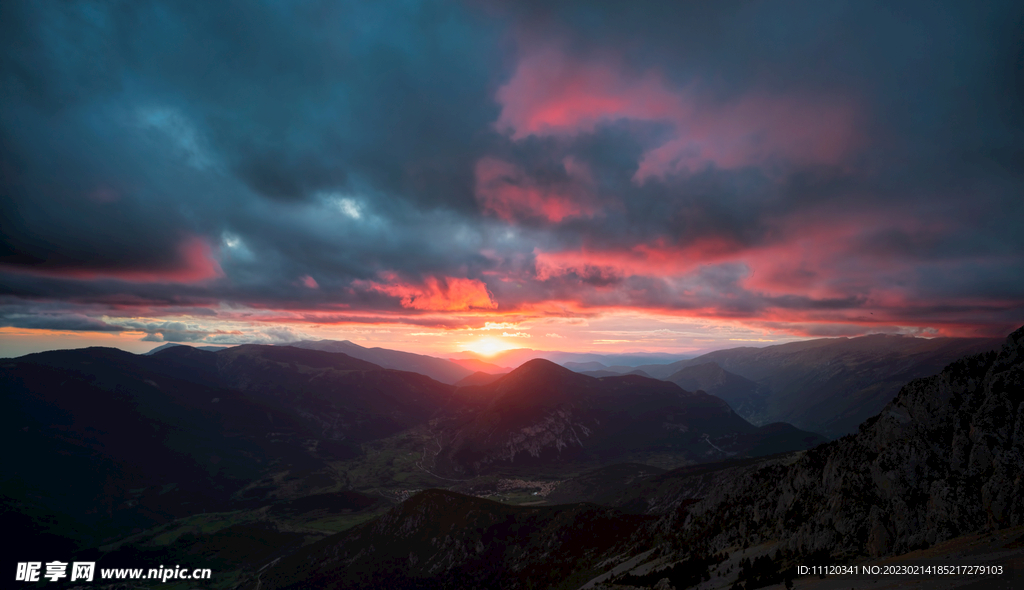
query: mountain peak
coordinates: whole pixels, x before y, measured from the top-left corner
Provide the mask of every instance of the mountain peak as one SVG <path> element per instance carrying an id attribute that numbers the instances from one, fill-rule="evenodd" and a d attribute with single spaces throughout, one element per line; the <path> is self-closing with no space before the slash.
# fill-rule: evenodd
<path id="1" fill-rule="evenodd" d="M 1017 347 L 1024 346 L 1024 326 L 1022 326 L 1016 330 L 1009 335 L 1006 340 L 1006 345 L 1012 347 Z"/>
<path id="2" fill-rule="evenodd" d="M 194 356 L 203 356 L 215 354 L 209 350 L 205 350 L 188 345 L 175 345 L 169 346 L 165 345 L 154 349 L 144 355 L 165 358 L 178 358 Z"/>
<path id="3" fill-rule="evenodd" d="M 341 370 L 381 370 L 383 367 L 367 361 L 361 360 L 341 352 L 332 352 L 278 345 L 246 344 L 229 349 L 225 354 L 229 354 L 231 358 L 248 357 L 257 357 L 269 361 L 285 364 L 292 363 L 313 368 L 333 368 Z"/>
<path id="4" fill-rule="evenodd" d="M 510 375 L 529 374 L 574 374 L 571 370 L 549 360 L 541 358 L 534 358 L 524 363 L 511 372 Z"/>

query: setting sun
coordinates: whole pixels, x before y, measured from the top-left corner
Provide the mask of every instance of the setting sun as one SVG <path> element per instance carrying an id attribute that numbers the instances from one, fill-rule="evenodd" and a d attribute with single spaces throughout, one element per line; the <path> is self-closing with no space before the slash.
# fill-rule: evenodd
<path id="1" fill-rule="evenodd" d="M 491 337 L 486 337 L 466 345 L 466 350 L 485 356 L 492 356 L 500 352 L 514 348 L 514 346 L 499 338 Z"/>

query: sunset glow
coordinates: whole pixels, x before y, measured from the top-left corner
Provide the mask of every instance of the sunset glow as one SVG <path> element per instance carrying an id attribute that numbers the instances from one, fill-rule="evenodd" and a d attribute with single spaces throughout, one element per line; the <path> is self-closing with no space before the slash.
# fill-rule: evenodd
<path id="1" fill-rule="evenodd" d="M 508 342 L 497 338 L 487 337 L 468 343 L 465 347 L 465 349 L 483 356 L 492 356 L 500 352 L 511 349 L 516 347 Z"/>
<path id="2" fill-rule="evenodd" d="M 382 7 L 344 3 L 319 8 L 254 6 L 245 20 L 227 17 L 223 7 L 134 6 L 131 18 L 111 8 L 31 2 L 6 14 L 5 48 L 0 201 L 0 356 L 102 341 L 133 350 L 174 342 L 215 345 L 333 339 L 444 356 L 468 349 L 484 355 L 508 349 L 689 353 L 751 342 L 762 344 L 816 337 L 892 333 L 925 336 L 996 336 L 1008 333 L 1024 319 L 1024 181 L 1019 164 L 1024 128 L 1018 95 L 1020 38 L 1012 17 L 956 6 L 929 14 L 928 33 L 881 6 L 750 3 L 730 10 L 715 3 L 683 3 L 650 13 L 631 4 L 451 2 Z"/>

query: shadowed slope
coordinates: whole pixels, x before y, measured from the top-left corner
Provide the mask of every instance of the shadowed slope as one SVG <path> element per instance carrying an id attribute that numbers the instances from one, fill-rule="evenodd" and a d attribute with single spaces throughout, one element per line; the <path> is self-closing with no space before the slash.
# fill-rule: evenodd
<path id="1" fill-rule="evenodd" d="M 325 462 L 357 456 L 359 442 L 384 436 L 426 421 L 433 415 L 461 407 L 452 387 L 414 373 L 387 370 L 341 354 L 281 347 L 247 345 L 211 353 L 180 345 L 146 356 L 102 348 L 47 352 L 6 360 L 0 368 L 0 385 L 6 410 L 1 418 L 4 448 L 15 449 L 2 476 L 9 530 L 23 531 L 29 546 L 33 537 L 50 532 L 54 545 L 90 543 L 136 528 L 197 512 L 228 509 L 261 501 L 277 488 L 250 486 L 269 472 L 287 473 L 289 494 L 328 487 L 336 482 Z"/>
<path id="2" fill-rule="evenodd" d="M 301 341 L 290 344 L 291 347 L 345 354 L 354 358 L 370 362 L 384 368 L 420 373 L 442 383 L 453 384 L 473 373 L 475 369 L 470 369 L 450 360 L 424 355 L 375 347 L 371 348 L 364 347 L 349 341 L 319 340 L 321 341 Z"/>
<path id="3" fill-rule="evenodd" d="M 684 537 L 712 549 L 748 540 L 782 538 L 790 549 L 807 554 L 822 549 L 834 555 L 851 554 L 883 555 L 902 552 L 986 527 L 1003 527 L 1024 524 L 1024 327 L 1009 336 L 1001 350 L 967 357 L 948 365 L 939 375 L 912 381 L 876 416 L 863 423 L 858 433 L 809 451 L 792 466 L 776 465 L 753 470 L 711 489 L 682 521 L 666 522 L 665 526 L 678 528 Z"/>
<path id="4" fill-rule="evenodd" d="M 1001 342 L 996 339 L 943 338 L 929 339 L 887 335 L 874 335 L 855 338 L 822 339 L 757 348 L 740 348 L 716 351 L 696 358 L 667 365 L 653 365 L 639 367 L 655 377 L 665 378 L 682 369 L 714 362 L 724 370 L 756 382 L 760 387 L 757 395 L 746 399 L 755 403 L 745 404 L 738 400 L 735 407 L 740 414 L 758 423 L 787 422 L 801 428 L 834 437 L 853 432 L 861 422 L 881 410 L 907 381 L 936 373 L 949 363 L 963 356 L 997 348 Z"/>
<path id="5" fill-rule="evenodd" d="M 311 588 L 485 588 L 556 587 L 571 582 L 572 574 L 594 567 L 599 556 L 627 542 L 640 526 L 654 518 L 624 514 L 616 510 L 587 504 L 544 507 L 515 507 L 441 490 L 423 491 L 374 521 L 326 539 L 276 563 L 260 575 L 259 581 L 244 587 L 265 590 Z"/>
<path id="6" fill-rule="evenodd" d="M 722 369 L 714 361 L 682 368 L 664 379 L 672 382 L 687 390 L 702 390 L 724 400 L 738 413 L 754 423 L 758 423 L 757 419 L 764 411 L 764 392 L 759 390 L 758 383 Z"/>
<path id="7" fill-rule="evenodd" d="M 668 453 L 696 461 L 709 461 L 749 452 L 758 445 L 774 446 L 775 431 L 761 431 L 735 414 L 724 401 L 702 392 L 690 393 L 671 383 L 633 375 L 595 379 L 541 359 L 534 359 L 489 385 L 459 390 L 472 393 L 477 400 L 491 400 L 472 420 L 443 434 L 445 445 L 437 460 L 439 468 L 453 474 L 476 473 L 504 465 L 556 465 L 588 460 L 608 463 L 627 459 L 634 453 Z M 804 432 L 809 438 L 785 449 L 806 448 L 823 440 Z"/>

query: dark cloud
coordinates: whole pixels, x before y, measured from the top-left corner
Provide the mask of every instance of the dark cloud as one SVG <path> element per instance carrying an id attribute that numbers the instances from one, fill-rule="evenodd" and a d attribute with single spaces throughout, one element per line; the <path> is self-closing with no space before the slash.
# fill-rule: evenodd
<path id="1" fill-rule="evenodd" d="M 994 331 L 1023 310 L 1024 220 L 1024 8 L 1017 2 L 796 2 L 600 2 L 338 3 L 146 2 L 1 4 L 0 10 L 0 295 L 25 306 L 9 326 L 115 330 L 98 316 L 231 316 L 222 306 L 330 316 L 332 321 L 462 326 L 464 319 L 410 318 L 438 310 L 413 309 L 394 293 L 427 293 L 437 285 L 471 285 L 474 294 L 492 293 L 497 310 L 553 313 L 549 302 L 574 302 L 563 314 L 627 307 L 719 317 L 844 319 L 844 314 L 884 313 L 886 325 L 986 323 Z M 187 342 L 232 337 L 201 325 L 158 323 L 144 328 L 147 338 Z"/>
<path id="2" fill-rule="evenodd" d="M 53 315 L 42 313 L 34 313 L 30 315 L 10 315 L 4 314 L 0 315 L 0 326 L 9 327 L 61 331 L 78 331 L 115 332 L 126 331 L 124 327 L 110 324 L 100 320 L 79 314 L 71 314 Z"/>

